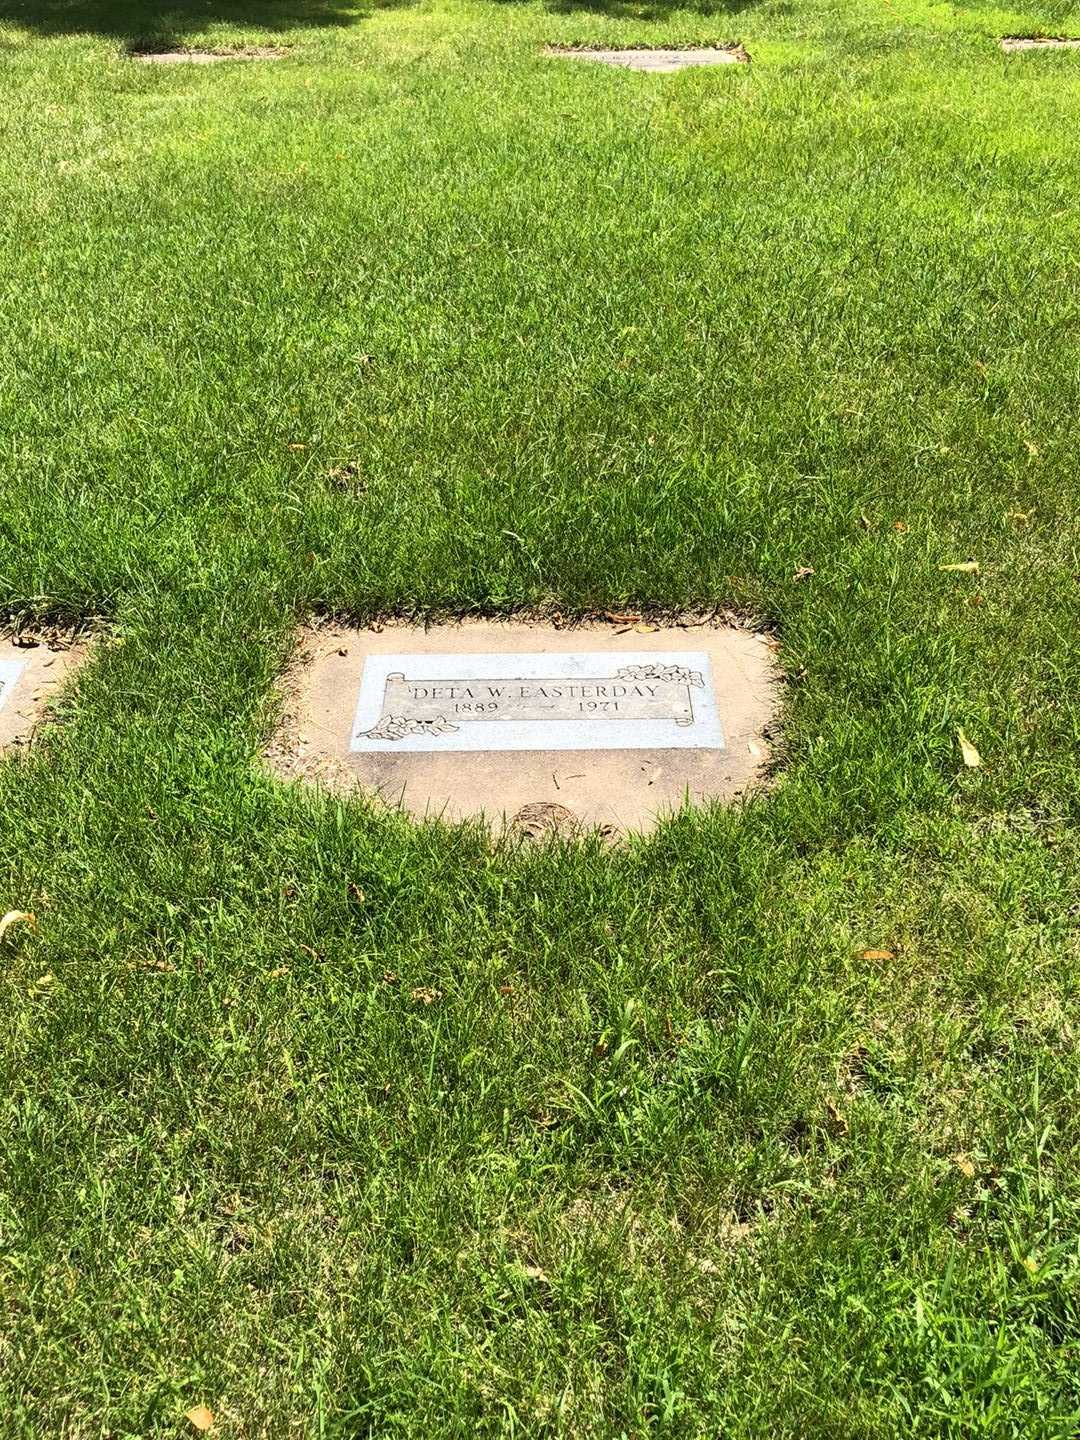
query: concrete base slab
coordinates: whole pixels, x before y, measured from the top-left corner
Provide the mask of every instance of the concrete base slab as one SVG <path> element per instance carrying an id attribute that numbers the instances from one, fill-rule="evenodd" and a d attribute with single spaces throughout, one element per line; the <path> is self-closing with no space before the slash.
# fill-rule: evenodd
<path id="1" fill-rule="evenodd" d="M 327 624 L 303 631 L 285 686 L 285 717 L 265 755 L 276 772 L 346 790 L 358 787 L 419 817 L 484 818 L 519 834 L 567 833 L 568 829 L 645 830 L 684 804 L 732 798 L 755 779 L 769 756 L 768 732 L 778 709 L 777 675 L 769 639 L 751 631 L 701 622 L 669 627 L 591 623 L 565 628 L 519 622 L 467 620 L 426 629 L 395 623 L 367 630 Z"/>
<path id="2" fill-rule="evenodd" d="M 1057 37 L 1011 36 L 1002 38 L 1000 42 L 1002 49 L 1007 53 L 1047 49 L 1067 49 L 1080 48 L 1080 38 Z"/>
<path id="3" fill-rule="evenodd" d="M 17 642 L 12 639 L 0 639 L 0 751 L 29 743 L 57 689 L 84 656 L 86 645 L 57 638 L 33 640 L 24 637 Z"/>
<path id="4" fill-rule="evenodd" d="M 544 55 L 550 58 L 574 59 L 654 73 L 670 73 L 691 67 L 748 63 L 750 57 L 741 45 L 677 49 L 652 48 L 596 49 L 549 45 L 544 48 Z"/>
<path id="5" fill-rule="evenodd" d="M 187 64 L 207 65 L 233 60 L 271 60 L 283 58 L 290 52 L 280 47 L 253 47 L 222 50 L 145 50 L 128 52 L 128 57 L 141 63 L 162 65 Z"/>

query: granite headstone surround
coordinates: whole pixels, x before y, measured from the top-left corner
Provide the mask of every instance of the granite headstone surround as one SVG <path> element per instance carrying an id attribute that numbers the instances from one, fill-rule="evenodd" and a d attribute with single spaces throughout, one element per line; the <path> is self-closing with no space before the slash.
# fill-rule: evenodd
<path id="1" fill-rule="evenodd" d="M 481 815 L 498 824 L 539 803 L 560 806 L 581 825 L 641 830 L 680 804 L 733 796 L 754 778 L 768 754 L 766 732 L 776 709 L 775 669 L 769 640 L 756 632 L 710 624 L 661 628 L 595 624 L 564 628 L 516 623 L 469 621 L 424 630 L 396 624 L 373 630 L 323 626 L 304 632 L 288 686 L 286 720 L 267 754 L 277 770 L 346 788 L 358 784 L 419 816 L 439 814 L 451 819 Z"/>

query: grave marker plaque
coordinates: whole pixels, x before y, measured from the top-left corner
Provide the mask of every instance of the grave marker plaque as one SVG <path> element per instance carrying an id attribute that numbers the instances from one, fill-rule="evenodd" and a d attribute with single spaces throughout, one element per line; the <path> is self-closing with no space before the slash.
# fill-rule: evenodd
<path id="1" fill-rule="evenodd" d="M 10 698 L 19 679 L 25 667 L 25 662 L 19 659 L 0 658 L 0 708 L 1 710 Z"/>
<path id="2" fill-rule="evenodd" d="M 365 659 L 350 747 L 352 751 L 400 753 L 462 751 L 724 748 L 723 733 L 716 707 L 709 657 L 702 652 L 590 652 L 563 654 L 390 654 Z"/>

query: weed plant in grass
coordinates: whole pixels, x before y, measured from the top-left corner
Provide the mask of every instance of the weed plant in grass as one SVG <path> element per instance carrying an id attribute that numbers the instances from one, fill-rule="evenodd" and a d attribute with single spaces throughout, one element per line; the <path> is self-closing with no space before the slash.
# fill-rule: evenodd
<path id="1" fill-rule="evenodd" d="M 220 1435 L 1071 1436 L 1078 1423 L 1078 819 L 1076 150 L 1080 65 L 1075 53 L 1001 55 L 999 34 L 1080 32 L 1075 9 L 806 2 L 681 9 L 653 3 L 147 7 L 0 1 L 0 284 L 6 323 L 0 366 L 0 600 L 17 623 L 102 617 L 110 625 L 46 745 L 0 763 L 0 906 L 37 912 L 0 942 L 0 1241 L 4 1429 L 15 1437 L 178 1435 L 202 1403 Z M 312 607 L 350 614 L 697 606 L 738 605 L 775 629 L 786 674 L 783 781 L 749 805 L 681 814 L 646 842 L 518 849 L 276 783 L 256 765 L 293 627 Z M 754 63 L 660 77 L 545 61 L 543 44 L 719 44 L 739 40 Z M 137 66 L 123 56 L 132 42 L 290 47 L 274 65 Z M 963 767 L 958 726 L 984 759 Z"/>

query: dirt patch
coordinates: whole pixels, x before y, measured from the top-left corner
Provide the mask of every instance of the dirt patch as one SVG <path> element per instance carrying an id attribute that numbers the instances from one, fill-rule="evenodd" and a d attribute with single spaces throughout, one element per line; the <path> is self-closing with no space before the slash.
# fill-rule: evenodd
<path id="1" fill-rule="evenodd" d="M 1057 37 L 1009 36 L 1001 39 L 1000 46 L 1007 53 L 1045 49 L 1065 49 L 1080 48 L 1080 38 Z"/>
<path id="2" fill-rule="evenodd" d="M 568 836 L 574 834 L 577 828 L 577 818 L 571 810 L 564 806 L 549 802 L 536 802 L 525 805 L 510 821 L 511 832 L 523 839 L 541 840 L 561 835 Z"/>
<path id="3" fill-rule="evenodd" d="M 748 63 L 751 57 L 740 44 L 692 48 L 660 48 L 630 47 L 609 49 L 552 45 L 545 46 L 543 54 L 549 58 L 576 59 L 653 73 L 670 73 L 694 66 L 710 66 Z"/>
<path id="4" fill-rule="evenodd" d="M 350 462 L 327 471 L 326 480 L 328 488 L 339 494 L 343 494 L 355 499 L 361 498 L 366 492 L 367 484 L 359 462 Z"/>
<path id="5" fill-rule="evenodd" d="M 272 60 L 284 58 L 290 53 L 287 48 L 250 46 L 209 50 L 191 49 L 160 50 L 152 49 L 138 49 L 127 51 L 129 58 L 146 64 L 193 64 L 204 65 L 233 60 Z"/>
<path id="6" fill-rule="evenodd" d="M 30 744 L 38 727 L 47 716 L 49 705 L 62 683 L 85 657 L 88 641 L 60 632 L 0 638 L 0 751 Z"/>
<path id="7" fill-rule="evenodd" d="M 347 792 L 359 789 L 415 816 L 456 820 L 482 816 L 498 828 L 532 839 L 598 829 L 611 833 L 651 829 L 660 817 L 690 803 L 732 798 L 762 776 L 770 754 L 769 737 L 778 705 L 778 677 L 769 638 L 749 629 L 691 620 L 669 625 L 588 623 L 561 627 L 515 621 L 465 620 L 425 629 L 399 622 L 365 629 L 326 622 L 301 632 L 293 664 L 284 678 L 285 714 L 264 755 L 275 772 Z"/>
<path id="8" fill-rule="evenodd" d="M 706 1278 L 721 1274 L 736 1253 L 756 1246 L 760 1217 L 752 1221 L 739 1218 L 731 1211 L 706 1218 L 689 1233 L 677 1215 L 660 1213 L 645 1214 L 634 1206 L 632 1195 L 606 1191 L 578 1194 L 561 1215 L 562 1228 L 573 1242 L 612 1247 L 639 1260 L 661 1265 L 672 1262 L 664 1257 L 679 1254 L 688 1269 Z"/>

